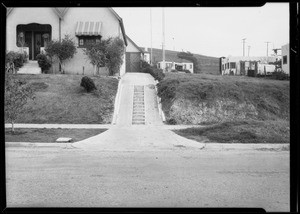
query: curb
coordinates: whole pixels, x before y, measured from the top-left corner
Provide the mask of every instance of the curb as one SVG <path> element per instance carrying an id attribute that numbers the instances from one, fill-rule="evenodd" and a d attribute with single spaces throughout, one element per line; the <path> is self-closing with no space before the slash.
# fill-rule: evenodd
<path id="1" fill-rule="evenodd" d="M 113 115 L 112 123 L 110 124 L 115 125 L 116 123 L 116 121 L 118 116 L 120 104 L 120 98 L 123 86 L 121 83 L 122 81 L 122 79 L 120 79 L 118 84 L 118 88 L 116 97 L 114 105 L 115 107 Z"/>
<path id="2" fill-rule="evenodd" d="M 45 147 L 52 147 L 67 148 L 71 149 L 72 148 L 76 148 L 71 145 L 75 142 L 69 143 L 44 143 L 40 142 L 35 143 L 29 142 L 5 142 L 5 146 L 6 148 L 13 147 Z"/>

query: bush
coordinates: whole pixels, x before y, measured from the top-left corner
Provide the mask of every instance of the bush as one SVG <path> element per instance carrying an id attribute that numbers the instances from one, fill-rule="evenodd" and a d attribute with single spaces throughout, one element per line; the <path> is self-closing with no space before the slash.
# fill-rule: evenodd
<path id="1" fill-rule="evenodd" d="M 81 80 L 81 84 L 79 85 L 86 89 L 87 92 L 90 92 L 97 89 L 95 85 L 93 80 L 90 78 L 86 76 L 84 76 Z"/>
<path id="2" fill-rule="evenodd" d="M 48 56 L 52 58 L 56 56 L 58 59 L 62 69 L 62 73 L 65 73 L 64 67 L 64 63 L 68 60 L 72 58 L 77 53 L 77 49 L 76 48 L 75 43 L 69 35 L 65 35 L 64 39 L 61 40 L 63 41 L 50 41 L 45 49 L 46 52 Z"/>
<path id="3" fill-rule="evenodd" d="M 15 68 L 19 68 L 22 67 L 27 60 L 27 56 L 25 52 L 24 54 L 22 53 L 17 52 L 13 51 L 11 51 L 6 54 L 6 63 L 13 63 Z"/>
<path id="4" fill-rule="evenodd" d="M 190 71 L 185 69 L 184 71 L 183 69 L 183 72 L 188 73 L 192 73 Z"/>
<path id="5" fill-rule="evenodd" d="M 109 71 L 109 75 L 113 76 L 119 72 L 121 67 L 123 63 L 123 56 L 125 52 L 125 48 L 123 40 L 117 37 L 114 38 L 113 37 L 107 48 L 107 60 L 106 67 L 107 67 Z"/>
<path id="6" fill-rule="evenodd" d="M 170 71 L 174 73 L 179 72 L 177 70 L 173 69 Z"/>
<path id="7" fill-rule="evenodd" d="M 48 73 L 49 70 L 51 66 L 51 62 L 47 57 L 45 54 L 38 54 L 37 57 L 38 63 L 42 70 L 42 73 Z"/>
<path id="8" fill-rule="evenodd" d="M 272 77 L 277 80 L 289 80 L 289 75 L 281 71 L 276 71 L 272 73 Z"/>
<path id="9" fill-rule="evenodd" d="M 165 76 L 165 74 L 164 74 L 162 69 L 158 69 L 149 67 L 146 68 L 141 71 L 144 73 L 148 73 L 153 76 L 155 80 L 161 81 Z"/>
<path id="10" fill-rule="evenodd" d="M 149 63 L 143 60 L 141 60 L 141 72 L 144 72 L 142 70 L 146 68 L 150 68 L 151 67 Z"/>

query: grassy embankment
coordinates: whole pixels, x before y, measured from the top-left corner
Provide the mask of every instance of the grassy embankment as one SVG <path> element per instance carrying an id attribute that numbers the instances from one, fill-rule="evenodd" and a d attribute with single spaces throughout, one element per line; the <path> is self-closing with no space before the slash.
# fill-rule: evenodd
<path id="1" fill-rule="evenodd" d="M 110 124 L 111 122 L 114 109 L 114 102 L 118 85 L 118 80 L 110 77 L 91 77 L 94 81 L 98 91 L 92 93 L 88 93 L 80 86 L 82 75 L 43 74 L 37 75 L 28 75 L 20 74 L 14 76 L 20 80 L 25 81 L 33 86 L 35 93 L 35 99 L 27 103 L 23 112 L 15 123 L 19 123 L 58 124 Z"/>
<path id="2" fill-rule="evenodd" d="M 159 83 L 158 87 L 159 95 L 162 99 L 162 106 L 165 113 L 167 121 L 174 124 L 205 124 L 210 126 L 203 128 L 196 128 L 184 129 L 175 131 L 176 133 L 191 139 L 202 141 L 204 136 L 212 142 L 231 143 L 289 143 L 289 81 L 282 81 L 261 79 L 242 76 L 219 76 L 204 74 L 179 74 L 171 73 L 166 75 L 165 79 Z"/>

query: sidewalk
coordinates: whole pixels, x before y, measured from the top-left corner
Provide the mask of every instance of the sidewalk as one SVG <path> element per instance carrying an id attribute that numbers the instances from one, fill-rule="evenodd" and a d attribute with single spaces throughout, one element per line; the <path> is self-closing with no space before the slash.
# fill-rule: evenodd
<path id="1" fill-rule="evenodd" d="M 40 128 L 55 129 L 59 128 L 66 129 L 107 129 L 111 128 L 112 125 L 110 124 L 14 124 L 14 128 Z M 5 124 L 5 128 L 11 128 L 11 124 Z"/>

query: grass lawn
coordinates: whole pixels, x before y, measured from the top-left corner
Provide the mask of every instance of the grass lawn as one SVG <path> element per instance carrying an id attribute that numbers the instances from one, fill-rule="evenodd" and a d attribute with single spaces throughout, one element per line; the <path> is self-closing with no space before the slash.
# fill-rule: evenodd
<path id="1" fill-rule="evenodd" d="M 28 102 L 24 110 L 15 123 L 36 123 L 40 124 L 44 123 L 49 124 L 51 123 L 60 124 L 64 123 L 69 124 L 107 124 L 111 123 L 114 107 L 114 102 L 118 85 L 118 81 L 116 78 L 100 76 L 102 77 L 91 77 L 94 81 L 98 91 L 92 93 L 88 93 L 80 85 L 83 75 L 51 74 L 41 74 L 37 75 L 23 74 L 18 74 L 13 77 L 32 85 L 35 92 L 36 99 Z"/>
<path id="2" fill-rule="evenodd" d="M 190 128 L 186 129 L 174 130 L 175 133 L 182 136 L 199 142 L 203 142 L 203 140 L 207 139 L 209 140 L 205 142 L 222 143 L 266 143 L 275 144 L 290 143 L 290 133 L 288 121 L 280 120 L 274 121 L 244 121 L 226 122 L 214 125 L 209 126 L 204 128 Z"/>
<path id="3" fill-rule="evenodd" d="M 74 142 L 82 140 L 99 134 L 107 130 L 108 129 L 45 129 L 47 128 L 41 129 L 23 128 L 21 128 L 15 129 L 15 133 L 13 134 L 11 133 L 11 129 L 5 129 L 5 141 L 8 142 L 40 142 L 49 143 L 54 142 L 60 137 L 67 137 L 72 138 L 72 142 Z"/>

